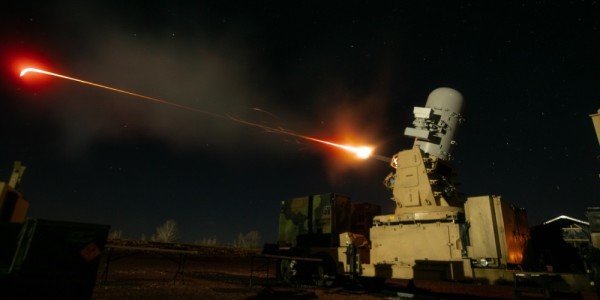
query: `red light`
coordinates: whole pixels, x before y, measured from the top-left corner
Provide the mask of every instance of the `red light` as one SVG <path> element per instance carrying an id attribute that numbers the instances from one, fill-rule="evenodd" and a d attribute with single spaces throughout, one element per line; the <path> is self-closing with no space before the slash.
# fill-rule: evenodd
<path id="1" fill-rule="evenodd" d="M 39 82 L 40 79 L 43 79 L 44 81 L 48 80 L 48 76 L 29 76 L 23 77 L 23 74 L 21 74 L 22 70 L 26 68 L 38 68 L 42 69 L 45 67 L 41 63 L 33 61 L 29 59 L 20 59 L 14 63 L 13 71 L 17 76 L 22 77 L 21 80 L 26 80 L 24 81 L 29 83 L 34 82 Z"/>
<path id="2" fill-rule="evenodd" d="M 8 71 L 7 77 L 12 81 L 18 82 L 18 85 L 23 85 L 34 86 L 37 88 L 45 88 L 52 79 L 47 76 L 44 76 L 40 74 L 33 74 L 20 78 L 20 73 L 23 68 L 31 67 L 40 69 L 49 68 L 49 65 L 41 55 L 23 50 L 15 50 L 3 53 L 3 68 Z"/>

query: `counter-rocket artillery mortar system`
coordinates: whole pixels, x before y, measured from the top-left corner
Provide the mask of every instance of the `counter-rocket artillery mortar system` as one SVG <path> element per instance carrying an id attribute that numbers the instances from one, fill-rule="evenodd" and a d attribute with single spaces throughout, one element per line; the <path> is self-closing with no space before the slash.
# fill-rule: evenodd
<path id="1" fill-rule="evenodd" d="M 391 192 L 396 208 L 392 214 L 381 214 L 380 206 L 368 203 L 352 203 L 348 197 L 333 193 L 299 197 L 282 201 L 279 219 L 279 235 L 277 244 L 266 244 L 263 253 L 264 257 L 276 261 L 279 278 L 288 283 L 331 284 L 337 279 L 352 279 L 361 282 L 381 282 L 387 279 L 437 279 L 459 281 L 473 281 L 488 284 L 514 283 L 516 293 L 533 278 L 542 281 L 542 286 L 568 290 L 589 290 L 590 283 L 585 274 L 530 271 L 524 260 L 527 248 L 533 246 L 526 211 L 505 201 L 498 195 L 483 195 L 463 198 L 455 186 L 452 154 L 459 125 L 462 123 L 463 96 L 452 88 L 439 88 L 431 92 L 424 107 L 415 107 L 413 126 L 406 128 L 404 134 L 415 139 L 412 148 L 399 152 L 390 159 L 392 171 L 384 180 L 384 184 Z"/>
<path id="2" fill-rule="evenodd" d="M 458 91 L 448 88 L 439 88 L 431 92 L 424 107 L 415 107 L 413 126 L 405 129 L 405 135 L 416 139 L 413 148 L 401 151 L 392 157 L 391 165 L 394 171 L 385 178 L 384 183 L 391 191 L 397 207 L 393 214 L 375 216 L 370 232 L 370 263 L 348 264 L 346 260 L 341 259 L 345 269 L 360 276 L 407 279 L 420 278 L 442 278 L 456 280 L 479 278 L 491 282 L 507 276 L 503 271 L 521 263 L 521 254 L 528 236 L 528 226 L 525 211 L 505 202 L 498 196 L 488 195 L 461 199 L 455 186 L 452 158 L 452 151 L 456 143 L 455 136 L 462 121 L 463 97 Z M 355 247 L 350 239 L 340 245 L 340 253 L 347 252 L 344 247 Z M 502 272 L 492 272 L 488 270 L 502 270 Z"/>
<path id="3" fill-rule="evenodd" d="M 404 134 L 415 139 L 413 148 L 398 152 L 391 160 L 392 172 L 385 178 L 384 185 L 391 191 L 396 207 L 392 214 L 380 214 L 379 206 L 367 203 L 353 204 L 347 197 L 332 193 L 295 198 L 281 202 L 278 245 L 266 245 L 263 252 L 277 259 L 279 277 L 289 283 L 312 281 L 321 284 L 333 283 L 333 278 L 372 279 L 435 279 L 475 281 L 492 284 L 513 282 L 517 271 L 521 270 L 524 250 L 530 234 L 525 210 L 504 201 L 500 196 L 488 195 L 461 198 L 455 185 L 453 167 L 451 163 L 456 134 L 462 121 L 463 96 L 452 88 L 439 88 L 431 92 L 424 107 L 415 107 L 413 126 L 406 128 Z"/>
<path id="4" fill-rule="evenodd" d="M 391 160 L 391 166 L 394 170 L 385 178 L 384 184 L 392 193 L 396 208 L 393 214 L 379 215 L 379 208 L 366 212 L 369 218 L 368 227 L 360 232 L 349 230 L 356 227 L 349 215 L 360 215 L 362 211 L 354 209 L 339 210 L 340 206 L 351 207 L 347 198 L 334 194 L 324 204 L 320 201 L 320 209 L 328 213 L 320 213 L 313 201 L 318 195 L 283 201 L 280 219 L 278 250 L 269 252 L 290 256 L 280 262 L 279 271 L 285 281 L 292 281 L 296 278 L 314 278 L 316 274 L 301 274 L 307 270 L 317 271 L 317 277 L 331 277 L 344 273 L 352 277 L 365 277 L 411 279 L 416 277 L 431 276 L 456 280 L 471 278 L 485 278 L 490 282 L 509 275 L 502 272 L 487 272 L 492 268 L 503 270 L 519 264 L 522 258 L 521 253 L 528 236 L 528 226 L 525 211 L 502 201 L 500 197 L 488 195 L 468 198 L 466 202 L 460 198 L 453 180 L 452 152 L 458 127 L 462 121 L 463 96 L 457 91 L 449 88 L 439 88 L 431 92 L 424 107 L 414 107 L 413 127 L 406 128 L 405 135 L 415 138 L 414 148 L 398 152 Z M 305 265 L 319 264 L 301 259 L 306 257 L 319 258 L 322 265 L 310 268 Z M 332 223 L 324 232 L 315 224 Z M 328 243 L 314 244 L 326 234 Z"/>
<path id="5" fill-rule="evenodd" d="M 392 192 L 396 207 L 393 214 L 376 216 L 370 231 L 371 247 L 369 264 L 360 264 L 360 268 L 346 265 L 348 269 L 363 276 L 409 279 L 417 277 L 433 277 L 460 280 L 471 278 L 481 278 L 491 282 L 506 276 L 503 272 L 489 272 L 489 270 L 504 270 L 521 263 L 521 254 L 528 236 L 528 226 L 525 211 L 505 202 L 498 196 L 488 195 L 469 198 L 465 201 L 459 197 L 453 178 L 452 152 L 458 127 L 462 121 L 463 96 L 451 88 L 440 88 L 431 92 L 424 107 L 415 107 L 413 127 L 406 128 L 405 135 L 415 138 L 414 148 L 402 151 L 393 156 L 391 163 L 394 171 L 387 176 L 384 183 Z M 352 241 L 344 241 L 350 246 Z"/>

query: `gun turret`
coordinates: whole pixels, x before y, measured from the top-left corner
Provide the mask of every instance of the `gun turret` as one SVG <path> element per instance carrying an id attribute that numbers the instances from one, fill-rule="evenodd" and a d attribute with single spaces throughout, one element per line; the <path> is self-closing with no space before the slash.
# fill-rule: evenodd
<path id="1" fill-rule="evenodd" d="M 397 205 L 395 214 L 399 221 L 457 219 L 463 215 L 463 204 L 459 199 L 452 181 L 452 167 L 449 162 L 452 158 L 452 148 L 456 143 L 454 139 L 459 125 L 463 119 L 462 115 L 463 97 L 458 91 L 450 88 L 442 87 L 431 92 L 424 107 L 415 107 L 413 111 L 414 116 L 413 127 L 405 128 L 405 135 L 416 138 L 412 149 L 402 151 L 392 157 L 391 165 L 395 170 L 386 177 L 384 184 L 393 192 L 393 199 Z"/>

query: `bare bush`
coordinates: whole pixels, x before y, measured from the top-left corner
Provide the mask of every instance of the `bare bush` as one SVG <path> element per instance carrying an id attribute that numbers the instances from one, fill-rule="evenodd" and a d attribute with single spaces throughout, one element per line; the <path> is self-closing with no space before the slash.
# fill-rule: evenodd
<path id="1" fill-rule="evenodd" d="M 122 238 L 122 230 L 112 230 L 108 235 L 107 239 L 110 240 L 118 240 Z"/>
<path id="2" fill-rule="evenodd" d="M 175 221 L 171 219 L 166 221 L 166 222 L 157 228 L 156 233 L 152 236 L 150 240 L 152 241 L 169 243 L 177 241 L 179 233 L 177 225 Z"/>
<path id="3" fill-rule="evenodd" d="M 239 248 L 258 248 L 260 244 L 261 237 L 259 233 L 256 231 L 251 231 L 245 234 L 241 233 L 240 233 L 233 243 L 233 246 Z"/>

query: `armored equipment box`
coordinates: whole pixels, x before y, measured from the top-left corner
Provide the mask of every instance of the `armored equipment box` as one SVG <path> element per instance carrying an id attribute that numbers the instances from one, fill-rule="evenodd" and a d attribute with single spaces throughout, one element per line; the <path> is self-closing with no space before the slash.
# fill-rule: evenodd
<path id="1" fill-rule="evenodd" d="M 279 219 L 279 226 L 278 243 L 280 247 L 336 247 L 339 243 L 339 233 L 350 231 L 351 227 L 351 217 L 350 219 L 351 207 L 350 198 L 345 196 L 333 193 L 322 194 L 300 197 L 282 201 Z"/>

